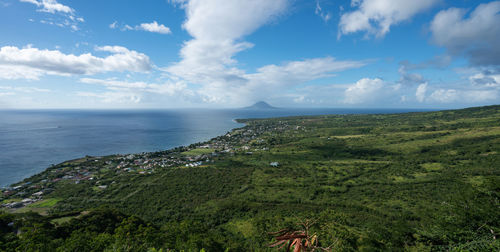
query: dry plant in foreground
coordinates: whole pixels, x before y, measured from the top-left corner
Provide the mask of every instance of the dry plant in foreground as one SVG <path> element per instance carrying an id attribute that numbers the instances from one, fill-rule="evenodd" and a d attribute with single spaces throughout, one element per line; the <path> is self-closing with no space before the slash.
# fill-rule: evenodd
<path id="1" fill-rule="evenodd" d="M 318 247 L 318 240 L 316 234 L 310 234 L 309 229 L 315 223 L 309 220 L 307 220 L 298 224 L 302 227 L 302 230 L 298 230 L 284 229 L 274 232 L 268 234 L 275 236 L 275 242 L 269 245 L 269 247 L 274 247 L 278 249 L 286 248 L 287 252 L 294 248 L 293 252 L 298 252 L 305 251 L 303 252 L 316 251 L 332 251 L 333 244 L 328 247 Z"/>

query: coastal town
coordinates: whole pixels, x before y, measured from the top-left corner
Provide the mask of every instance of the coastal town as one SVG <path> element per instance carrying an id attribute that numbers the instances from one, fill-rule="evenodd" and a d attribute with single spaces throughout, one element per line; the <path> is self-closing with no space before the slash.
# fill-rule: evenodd
<path id="1" fill-rule="evenodd" d="M 271 132 L 275 134 L 292 128 L 287 123 L 279 121 L 277 123 L 265 125 L 261 124 L 249 124 L 245 127 L 236 129 L 221 136 L 216 137 L 206 142 L 192 144 L 186 147 L 178 147 L 168 150 L 156 152 L 133 154 L 121 154 L 98 157 L 87 156 L 79 159 L 71 160 L 52 166 L 42 172 L 13 185 L 2 189 L 0 197 L 1 208 L 15 210 L 38 204 L 48 198 L 55 187 L 61 184 L 77 184 L 84 183 L 97 191 L 106 190 L 110 183 L 114 183 L 113 178 L 118 176 L 137 175 L 153 175 L 158 172 L 168 169 L 175 169 L 191 167 L 201 167 L 213 163 L 227 155 L 251 155 L 255 152 L 269 150 L 269 143 L 262 136 Z M 277 167 L 279 162 L 271 162 L 270 166 Z"/>

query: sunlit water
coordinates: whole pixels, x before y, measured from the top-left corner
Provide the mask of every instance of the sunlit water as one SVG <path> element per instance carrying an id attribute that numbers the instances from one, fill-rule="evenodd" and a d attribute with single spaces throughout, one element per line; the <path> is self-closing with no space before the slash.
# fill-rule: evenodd
<path id="1" fill-rule="evenodd" d="M 54 110 L 32 111 L 18 110 L 0 111 L 0 186 L 6 186 L 42 171 L 50 165 L 77 158 L 87 155 L 94 156 L 157 151 L 207 140 L 227 132 L 234 128 L 244 126 L 235 122 L 235 118 L 256 118 L 301 115 L 308 115 L 405 112 L 418 110 L 348 109 L 286 109 L 264 110 L 216 110 L 185 109 L 181 110 L 90 111 L 74 110 Z"/>

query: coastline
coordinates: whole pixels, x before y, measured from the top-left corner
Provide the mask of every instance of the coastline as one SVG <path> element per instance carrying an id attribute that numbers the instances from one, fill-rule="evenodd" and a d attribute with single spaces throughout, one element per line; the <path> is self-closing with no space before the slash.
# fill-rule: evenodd
<path id="1" fill-rule="evenodd" d="M 56 150 L 46 154 L 44 158 L 39 156 L 39 160 L 53 160 L 45 163 L 43 167 L 36 168 L 36 163 L 30 165 L 28 171 L 35 171 L 26 173 L 28 175 L 22 174 L 19 179 L 3 184 L 0 188 L 8 188 L 20 183 L 33 176 L 43 172 L 52 166 L 80 159 L 86 156 L 93 157 L 101 157 L 113 155 L 123 155 L 167 151 L 174 148 L 188 146 L 198 142 L 196 138 L 191 137 L 192 139 L 185 141 L 178 141 L 176 142 L 184 142 L 178 145 L 173 144 L 167 148 L 148 146 L 156 150 L 146 150 L 124 151 L 118 150 L 123 146 L 112 146 L 103 151 L 98 148 L 99 152 L 104 152 L 104 155 L 92 153 L 93 149 L 88 149 L 81 152 L 75 153 L 68 158 L 64 158 L 64 155 L 73 154 L 69 153 L 64 154 L 65 150 L 58 151 Z M 358 114 L 362 109 L 349 110 L 343 113 L 338 109 L 320 109 L 305 109 L 297 114 L 298 111 L 282 109 L 278 110 L 278 114 L 275 114 L 277 110 L 242 110 L 247 117 L 242 118 L 241 115 L 234 112 L 240 110 L 230 110 L 234 117 L 229 120 L 233 125 L 226 132 L 218 133 L 208 137 L 207 141 L 242 127 L 246 126 L 246 122 L 250 120 L 304 116 L 333 115 L 344 115 L 353 113 Z M 381 113 L 391 113 L 391 111 L 385 110 L 366 110 L 366 114 Z M 68 127 L 58 125 L 54 127 L 45 127 L 42 129 L 61 130 L 67 130 Z M 114 111 L 96 111 L 97 115 L 104 116 L 112 115 Z M 75 111 L 57 110 L 54 112 L 66 114 Z M 131 113 L 130 111 L 119 111 L 119 114 L 126 114 Z M 17 163 L 12 163 L 11 166 L 16 167 L 15 171 L 17 172 Z M 82 112 L 86 114 L 93 113 L 92 111 L 83 111 Z M 19 157 L 16 161 L 22 160 L 26 155 Z M 152 111 L 155 113 L 163 113 L 166 111 Z M 229 110 L 212 110 L 216 112 L 227 111 Z M 23 113 L 32 113 L 32 111 L 23 111 Z M 392 113 L 401 113 L 401 111 L 392 111 Z M 190 136 L 189 132 L 183 134 Z M 414 112 L 412 109 L 406 112 Z M 123 136 L 128 132 L 122 132 Z M 54 148 L 60 148 L 57 144 Z M 33 111 L 39 114 L 40 111 Z M 48 159 L 46 155 L 50 155 Z M 227 128 L 227 125 L 222 126 Z M 58 157 L 52 155 L 59 155 Z M 163 147 L 165 144 L 161 144 Z"/>
<path id="2" fill-rule="evenodd" d="M 86 161 L 106 158 L 115 157 L 135 155 L 133 156 L 142 155 L 155 154 L 160 153 L 171 152 L 177 149 L 182 149 L 188 151 L 198 146 L 205 145 L 211 141 L 218 138 L 222 137 L 235 131 L 243 128 L 247 126 L 247 123 L 241 122 L 239 121 L 244 120 L 246 121 L 251 120 L 256 120 L 254 119 L 247 119 L 235 118 L 230 121 L 240 124 L 243 124 L 243 126 L 233 128 L 221 135 L 214 136 L 208 140 L 200 142 L 195 142 L 185 145 L 181 145 L 177 146 L 167 149 L 162 150 L 141 152 L 133 153 L 118 153 L 107 155 L 101 155 L 103 156 L 95 155 L 85 155 L 81 157 L 66 160 L 50 166 L 41 171 L 34 174 L 28 176 L 19 181 L 0 187 L 0 190 L 4 191 L 6 190 L 10 190 L 24 183 L 29 183 L 30 179 L 37 176 L 47 172 L 52 168 L 68 163 L 80 162 L 80 161 L 85 159 Z"/>
<path id="3" fill-rule="evenodd" d="M 151 151 L 146 151 L 114 153 L 103 155 L 98 155 L 86 154 L 73 158 L 58 162 L 49 166 L 47 166 L 41 170 L 9 184 L 4 185 L 1 187 L 3 190 L 11 188 L 19 185 L 33 177 L 43 173 L 52 167 L 66 163 L 70 163 L 74 161 L 81 160 L 84 158 L 102 158 L 115 156 L 139 155 L 143 154 L 167 152 L 180 148 L 187 148 L 194 145 L 211 141 L 248 125 L 248 122 L 254 120 L 287 118 L 329 115 L 344 116 L 350 114 L 340 114 L 336 111 L 338 113 L 328 114 L 321 114 L 319 110 L 312 110 L 308 112 L 318 112 L 318 114 L 309 114 L 305 113 L 297 115 L 287 115 L 283 116 L 279 114 L 276 115 L 272 114 L 268 114 L 264 117 L 257 116 L 257 117 L 242 118 L 238 116 L 234 117 L 230 120 L 232 124 L 243 124 L 241 125 L 235 125 L 223 134 L 219 134 L 212 137 L 205 141 L 201 142 L 194 141 L 164 149 L 162 149 Z M 391 113 L 387 111 L 378 111 L 382 114 L 398 114 L 402 111 L 394 111 Z M 276 111 L 274 110 L 270 111 L 262 110 L 258 110 L 259 113 L 266 112 L 271 113 Z M 366 114 L 379 114 L 374 111 L 367 111 Z M 416 111 L 408 111 L 404 113 L 411 113 Z M 353 111 L 354 112 L 359 113 L 358 109 Z M 250 110 L 244 110 L 247 112 Z M 57 128 L 61 128 L 59 125 Z"/>
<path id="4" fill-rule="evenodd" d="M 218 110 L 202 111 L 190 111 L 166 110 L 164 111 L 117 111 L 54 111 L 24 111 L 19 113 L 11 111 L 0 115 L 4 120 L 0 124 L 0 130 L 10 133 L 0 134 L 0 150 L 2 154 L 0 161 L 0 188 L 8 187 L 45 170 L 52 165 L 88 156 L 95 156 L 162 151 L 203 141 L 207 141 L 242 125 L 232 120 L 240 116 L 232 112 Z"/>

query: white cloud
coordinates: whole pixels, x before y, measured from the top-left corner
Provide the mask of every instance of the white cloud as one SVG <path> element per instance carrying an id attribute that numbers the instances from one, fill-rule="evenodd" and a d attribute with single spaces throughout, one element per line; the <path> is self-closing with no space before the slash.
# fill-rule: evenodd
<path id="1" fill-rule="evenodd" d="M 467 91 L 462 93 L 462 96 L 466 102 L 474 103 L 478 102 L 493 101 L 498 101 L 499 97 L 499 93 L 498 90 L 495 90 L 492 89 L 488 90 L 477 90 Z"/>
<path id="2" fill-rule="evenodd" d="M 0 79 L 12 80 L 21 79 L 34 80 L 38 80 L 40 76 L 44 75 L 42 70 L 36 69 L 28 67 L 23 66 L 5 65 L 1 65 L 0 63 Z"/>
<path id="3" fill-rule="evenodd" d="M 66 19 L 67 20 L 59 21 L 41 20 L 40 19 L 40 23 L 45 24 L 47 24 L 57 26 L 62 28 L 67 27 L 71 29 L 73 31 L 78 31 L 79 29 L 78 25 L 77 24 Z"/>
<path id="4" fill-rule="evenodd" d="M 269 1 L 265 0 L 245 0 L 225 1 L 219 0 L 193 1 L 178 1 L 186 11 L 187 18 L 182 27 L 194 38 L 186 42 L 180 52 L 181 61 L 164 69 L 173 78 L 200 85 L 198 93 L 205 102 L 222 103 L 234 105 L 240 105 L 249 103 L 259 99 L 264 99 L 283 91 L 284 88 L 290 88 L 302 83 L 312 80 L 329 76 L 336 72 L 363 66 L 367 62 L 357 61 L 337 61 L 331 57 L 308 59 L 288 62 L 280 65 L 272 64 L 258 68 L 255 73 L 249 73 L 237 67 L 237 62 L 234 56 L 238 53 L 253 47 L 253 44 L 242 40 L 244 36 L 253 32 L 261 26 L 272 21 L 285 12 L 288 6 L 288 1 L 284 0 Z"/>
<path id="5" fill-rule="evenodd" d="M 460 104 L 479 105 L 491 102 L 497 102 L 500 97 L 500 88 L 489 86 L 480 86 L 472 87 L 458 83 L 453 83 L 454 88 L 433 87 L 426 82 L 419 85 L 416 90 L 408 86 L 402 86 L 396 83 L 386 82 L 378 78 L 372 79 L 368 78 L 364 78 L 349 86 L 345 91 L 343 103 L 348 104 L 376 104 L 380 106 L 394 105 L 409 101 L 407 94 L 411 91 L 415 94 L 416 101 L 420 103 L 430 104 Z"/>
<path id="6" fill-rule="evenodd" d="M 415 73 L 410 73 L 407 71 L 407 67 L 405 64 L 401 64 L 400 62 L 400 66 L 398 70 L 400 77 L 399 83 L 404 85 L 408 85 L 419 84 L 425 81 L 422 75 Z"/>
<path id="7" fill-rule="evenodd" d="M 182 61 L 166 69 L 174 75 L 196 82 L 204 79 L 208 79 L 215 75 L 220 75 L 227 72 L 228 76 L 240 71 L 236 69 L 227 68 L 228 65 L 233 65 L 237 62 L 232 57 L 237 53 L 241 51 L 252 47 L 253 45 L 247 42 L 237 41 L 243 37 L 251 33 L 259 27 L 269 22 L 274 18 L 283 13 L 287 6 L 287 0 L 281 0 L 272 1 L 264 0 L 237 0 L 231 1 L 218 0 L 194 1 L 175 1 L 181 3 L 186 12 L 187 18 L 182 27 L 194 38 L 185 43 L 180 53 Z"/>
<path id="8" fill-rule="evenodd" d="M 17 92 L 30 93 L 51 92 L 49 91 L 51 90 L 45 89 L 34 87 L 23 87 L 5 86 L 0 86 L 0 90 Z"/>
<path id="9" fill-rule="evenodd" d="M 143 23 L 136 27 L 136 29 L 138 29 L 150 32 L 164 34 L 170 34 L 171 32 L 170 28 L 167 27 L 162 24 L 159 24 L 155 21 L 151 22 L 153 23 Z"/>
<path id="10" fill-rule="evenodd" d="M 117 28 L 117 21 L 115 21 L 109 25 L 109 28 L 113 29 Z"/>
<path id="11" fill-rule="evenodd" d="M 20 2 L 24 2 L 34 4 L 39 7 L 40 7 L 39 11 L 47 12 L 49 13 L 53 13 L 60 12 L 68 14 L 73 14 L 75 10 L 68 6 L 59 3 L 55 0 L 39 0 L 41 1 L 33 0 L 20 0 Z"/>
<path id="12" fill-rule="evenodd" d="M 178 101 L 179 99 L 186 100 L 192 99 L 195 95 L 191 90 L 187 89 L 187 84 L 184 82 L 173 82 L 169 81 L 160 84 L 156 83 L 148 83 L 140 81 L 134 82 L 112 79 L 81 78 L 79 82 L 88 84 L 101 85 L 106 88 L 106 92 L 78 92 L 76 96 L 95 98 L 97 102 L 101 102 L 107 104 L 127 104 L 132 105 L 140 103 L 146 103 L 153 100 L 165 102 L 168 97 L 168 102 L 172 102 L 172 100 Z"/>
<path id="13" fill-rule="evenodd" d="M 345 96 L 344 103 L 351 104 L 369 103 L 375 101 L 379 98 L 380 93 L 379 92 L 383 89 L 385 85 L 384 81 L 378 78 L 373 79 L 367 78 L 363 78 L 352 85 L 345 90 Z"/>
<path id="14" fill-rule="evenodd" d="M 422 83 L 424 84 L 420 84 L 417 88 L 415 96 L 416 96 L 417 101 L 422 102 L 423 102 L 425 98 L 425 94 L 427 89 L 427 83 Z"/>
<path id="15" fill-rule="evenodd" d="M 1 106 L 4 107 L 9 103 L 16 104 L 16 107 L 21 107 L 26 104 L 27 101 L 32 100 L 31 97 L 33 97 L 40 93 L 47 93 L 52 91 L 44 88 L 33 87 L 21 86 L 0 86 L 0 97 L 6 97 L 0 100 Z"/>
<path id="16" fill-rule="evenodd" d="M 169 27 L 166 26 L 162 24 L 159 24 L 155 21 L 154 21 L 150 23 L 143 23 L 134 27 L 131 26 L 127 24 L 123 25 L 120 29 L 122 31 L 132 30 L 141 31 L 145 31 L 154 33 L 165 34 L 170 34 L 172 33 Z M 115 21 L 109 25 L 109 28 L 114 29 L 118 28 L 118 23 L 119 22 Z"/>
<path id="17" fill-rule="evenodd" d="M 134 82 L 122 81 L 114 79 L 103 79 L 85 78 L 81 78 L 80 82 L 88 84 L 97 84 L 105 86 L 111 90 L 129 91 L 138 92 L 146 92 L 158 94 L 171 95 L 169 96 L 175 95 L 186 94 L 190 92 L 186 90 L 187 88 L 186 83 L 182 82 L 168 82 L 161 84 L 141 82 Z"/>
<path id="18" fill-rule="evenodd" d="M 333 72 L 338 72 L 354 68 L 358 68 L 365 65 L 365 62 L 359 61 L 337 61 L 331 57 L 327 57 L 323 58 L 316 58 L 299 61 L 292 61 L 280 66 L 274 65 L 269 65 L 262 67 L 257 70 L 257 73 L 244 75 L 249 79 L 258 82 L 294 84 L 300 83 L 320 78 L 331 76 Z"/>
<path id="19" fill-rule="evenodd" d="M 347 34 L 362 31 L 366 31 L 368 36 L 374 34 L 378 37 L 382 37 L 389 32 L 391 26 L 410 19 L 415 15 L 428 9 L 440 0 L 423 0 L 413 1 L 391 0 L 354 0 L 350 3 L 352 7 L 358 7 L 358 9 L 356 10 L 342 15 L 339 25 L 339 38 L 341 34 Z"/>
<path id="20" fill-rule="evenodd" d="M 440 102 L 443 103 L 449 103 L 457 101 L 459 95 L 456 89 L 439 89 L 437 90 L 436 90 L 431 94 L 429 98 L 434 101 Z"/>
<path id="21" fill-rule="evenodd" d="M 305 100 L 305 96 L 303 95 L 301 95 L 296 97 L 292 100 L 296 103 L 303 103 Z"/>
<path id="22" fill-rule="evenodd" d="M 84 18 L 75 16 L 75 9 L 57 2 L 56 0 L 20 0 L 20 2 L 24 2 L 33 4 L 39 7 L 37 11 L 42 12 L 53 14 L 58 14 L 59 17 L 51 18 L 47 18 L 40 20 L 40 23 L 58 26 L 59 27 L 65 27 L 69 28 L 73 31 L 79 31 L 79 24 L 85 22 Z"/>
<path id="23" fill-rule="evenodd" d="M 500 87 L 500 74 L 499 74 L 478 73 L 469 77 L 470 82 L 474 85 L 476 86 L 495 87 Z"/>
<path id="24" fill-rule="evenodd" d="M 429 100 L 434 102 L 441 103 L 451 103 L 455 102 L 466 103 L 477 103 L 497 100 L 499 97 L 498 90 L 491 89 L 489 90 L 467 90 L 445 89 L 437 89 L 429 96 Z"/>
<path id="25" fill-rule="evenodd" d="M 142 72 L 151 70 L 151 63 L 147 55 L 118 46 L 106 46 L 97 48 L 95 50 L 109 52 L 112 54 L 105 57 L 98 57 L 88 53 L 77 56 L 72 54 L 65 54 L 57 50 L 42 50 L 37 48 L 27 47 L 22 49 L 12 46 L 5 46 L 0 49 L 0 78 L 9 79 L 37 79 L 43 75 L 55 75 L 92 74 L 116 71 L 121 72 L 125 71 Z"/>
<path id="26" fill-rule="evenodd" d="M 104 103 L 111 104 L 128 104 L 132 103 L 136 104 L 140 102 L 141 102 L 142 97 L 139 95 L 133 93 L 121 92 L 106 92 L 102 93 L 84 92 L 77 92 L 76 95 L 82 97 L 98 98 L 98 99 Z"/>
<path id="27" fill-rule="evenodd" d="M 317 0 L 316 3 L 316 5 L 315 14 L 319 16 L 324 22 L 328 22 L 331 18 L 331 13 L 327 12 L 324 12 L 321 6 L 320 5 L 319 0 Z"/>
<path id="28" fill-rule="evenodd" d="M 473 65 L 500 65 L 500 1 L 496 1 L 484 4 L 481 4 L 466 17 L 467 9 L 452 8 L 438 12 L 431 23 L 430 29 L 432 32 L 433 40 L 436 44 L 446 47 L 451 54 L 456 55 L 465 54 Z"/>
<path id="29" fill-rule="evenodd" d="M 12 96 L 16 94 L 17 93 L 11 92 L 0 92 L 0 97 L 8 96 Z"/>
<path id="30" fill-rule="evenodd" d="M 120 81 L 113 79 L 102 79 L 86 78 L 82 78 L 81 77 L 80 82 L 88 84 L 98 84 L 106 86 L 113 89 L 113 88 L 128 89 L 142 89 L 147 88 L 148 84 L 144 82 L 132 82 Z"/>
<path id="31" fill-rule="evenodd" d="M 206 102 L 240 104 L 244 104 L 272 97 L 298 85 L 316 79 L 333 76 L 333 73 L 362 66 L 366 63 L 357 61 L 337 61 L 331 57 L 308 59 L 300 61 L 294 61 L 279 65 L 267 65 L 257 69 L 256 73 L 247 74 L 233 68 L 233 74 L 227 73 L 223 76 L 211 76 L 212 80 L 207 84 L 202 86 L 199 92 Z"/>
<path id="32" fill-rule="evenodd" d="M 433 106 L 445 104 L 462 105 L 466 104 L 474 106 L 497 103 L 500 97 L 500 88 L 496 86 L 489 86 L 484 84 L 471 87 L 466 83 L 461 82 L 457 83 L 448 83 L 447 86 L 453 86 L 453 88 L 434 87 L 426 82 L 418 85 L 415 90 L 414 86 L 402 85 L 397 82 L 387 82 L 377 78 L 364 78 L 352 84 L 308 85 L 281 95 L 291 97 L 295 103 L 306 103 L 310 104 L 314 103 L 329 106 L 360 106 L 375 105 L 378 107 L 390 107 L 401 106 L 402 103 L 423 104 L 427 106 Z"/>

